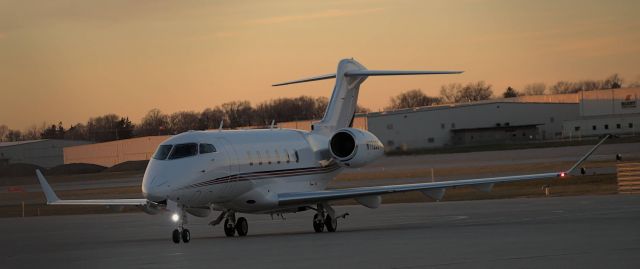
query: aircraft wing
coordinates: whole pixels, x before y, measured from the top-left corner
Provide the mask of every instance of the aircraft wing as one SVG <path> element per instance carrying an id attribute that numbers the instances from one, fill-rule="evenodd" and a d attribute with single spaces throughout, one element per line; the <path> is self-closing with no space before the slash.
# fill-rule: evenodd
<path id="1" fill-rule="evenodd" d="M 340 199 L 374 197 L 381 195 L 395 193 L 413 191 L 419 191 L 439 201 L 443 196 L 446 188 L 465 186 L 472 186 L 484 191 L 490 191 L 495 183 L 514 182 L 534 180 L 549 178 L 561 178 L 568 175 L 579 167 L 609 136 L 608 135 L 603 139 L 581 158 L 572 167 L 565 171 L 534 174 L 483 178 L 470 179 L 436 182 L 394 185 L 378 186 L 353 188 L 306 192 L 282 193 L 278 195 L 278 201 L 280 206 L 311 204 Z"/>
<path id="2" fill-rule="evenodd" d="M 59 199 L 45 178 L 40 171 L 41 170 L 36 170 L 36 174 L 41 186 L 47 200 L 47 204 L 52 205 L 95 205 L 118 206 L 124 206 L 128 205 L 133 206 L 142 206 L 146 205 L 151 202 L 146 199 L 110 199 L 88 200 L 65 200 Z"/>

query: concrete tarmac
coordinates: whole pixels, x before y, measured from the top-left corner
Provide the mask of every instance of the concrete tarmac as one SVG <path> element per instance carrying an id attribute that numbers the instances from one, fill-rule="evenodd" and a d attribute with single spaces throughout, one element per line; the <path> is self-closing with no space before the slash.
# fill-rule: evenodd
<path id="1" fill-rule="evenodd" d="M 206 223 L 216 216 L 205 219 L 190 218 L 191 243 L 174 244 L 169 237 L 173 227 L 168 214 L 151 216 L 142 213 L 20 218 L 0 219 L 0 268 L 357 268 L 640 268 L 640 195 L 613 195 L 527 199 L 517 199 L 383 205 L 374 210 L 358 206 L 337 206 L 336 211 L 352 213 L 347 219 L 339 221 L 338 233 L 313 233 L 311 222 L 313 211 L 286 215 L 287 220 L 272 220 L 267 215 L 244 215 L 249 221 L 249 236 L 242 238 L 225 238 L 221 227 L 210 228 Z"/>

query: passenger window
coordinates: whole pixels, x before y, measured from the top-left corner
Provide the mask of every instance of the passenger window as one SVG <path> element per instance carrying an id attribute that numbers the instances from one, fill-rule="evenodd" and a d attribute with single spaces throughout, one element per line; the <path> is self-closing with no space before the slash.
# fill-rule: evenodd
<path id="1" fill-rule="evenodd" d="M 200 154 L 204 154 L 209 153 L 216 152 L 216 148 L 211 144 L 200 144 L 199 147 L 199 152 Z"/>
<path id="2" fill-rule="evenodd" d="M 285 150 L 286 162 L 286 163 L 290 163 L 291 157 L 290 159 L 289 151 L 287 150 Z"/>
<path id="3" fill-rule="evenodd" d="M 280 155 L 277 149 L 275 151 L 275 156 L 277 164 L 280 164 L 281 163 L 280 156 Z"/>
<path id="4" fill-rule="evenodd" d="M 179 144 L 175 145 L 169 157 L 170 161 L 172 159 L 176 159 L 188 157 L 197 155 L 198 151 L 198 145 L 195 143 L 187 143 L 183 144 Z"/>
<path id="5" fill-rule="evenodd" d="M 296 163 L 300 162 L 299 161 L 299 156 L 297 151 L 294 151 L 295 157 L 296 158 L 294 158 Z"/>
<path id="6" fill-rule="evenodd" d="M 253 161 L 251 156 L 251 152 L 249 151 L 247 151 L 247 156 L 249 163 L 249 165 L 253 166 L 251 165 L 253 165 Z"/>
<path id="7" fill-rule="evenodd" d="M 268 163 L 269 164 L 273 163 L 272 162 L 271 157 L 268 150 L 265 151 L 265 156 Z"/>

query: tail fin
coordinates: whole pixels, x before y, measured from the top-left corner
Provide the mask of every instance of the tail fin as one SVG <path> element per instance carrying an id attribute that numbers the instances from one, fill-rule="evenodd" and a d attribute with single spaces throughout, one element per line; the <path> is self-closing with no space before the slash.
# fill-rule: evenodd
<path id="1" fill-rule="evenodd" d="M 351 125 L 355 113 L 360 85 L 370 76 L 418 75 L 445 74 L 459 74 L 463 71 L 405 71 L 383 70 L 367 70 L 363 65 L 352 59 L 344 59 L 339 62 L 336 74 L 330 74 L 275 84 L 272 86 L 278 86 L 308 82 L 335 78 L 336 80 L 333 92 L 326 111 L 322 120 L 313 125 L 313 131 L 319 133 L 329 135 L 333 134 L 336 130 L 347 127 Z"/>

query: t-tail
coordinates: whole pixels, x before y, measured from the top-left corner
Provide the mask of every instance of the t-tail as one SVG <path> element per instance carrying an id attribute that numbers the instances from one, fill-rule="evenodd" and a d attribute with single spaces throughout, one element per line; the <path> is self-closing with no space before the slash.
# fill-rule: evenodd
<path id="1" fill-rule="evenodd" d="M 344 59 L 339 62 L 336 73 L 296 80 L 275 84 L 272 86 L 280 86 L 335 78 L 336 80 L 332 95 L 322 120 L 313 125 L 313 132 L 329 135 L 342 128 L 351 127 L 356 110 L 359 90 L 361 84 L 370 76 L 420 75 L 447 74 L 458 74 L 464 71 L 407 71 L 385 70 L 369 70 L 353 59 Z"/>

